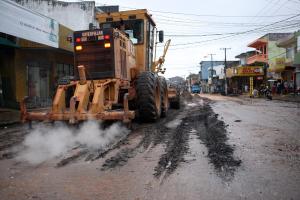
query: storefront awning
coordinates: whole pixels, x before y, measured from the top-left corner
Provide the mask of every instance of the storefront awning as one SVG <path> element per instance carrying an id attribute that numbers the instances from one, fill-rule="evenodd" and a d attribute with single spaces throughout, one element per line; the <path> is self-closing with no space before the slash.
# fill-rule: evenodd
<path id="1" fill-rule="evenodd" d="M 7 38 L 1 38 L 0 36 L 0 45 L 9 46 L 10 47 L 19 48 L 19 46 L 11 41 L 6 39 Z"/>

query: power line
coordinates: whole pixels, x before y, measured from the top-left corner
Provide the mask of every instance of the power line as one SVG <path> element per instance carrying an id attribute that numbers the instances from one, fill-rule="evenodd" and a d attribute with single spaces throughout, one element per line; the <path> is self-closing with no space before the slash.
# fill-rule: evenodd
<path id="1" fill-rule="evenodd" d="M 192 44 L 186 45 L 184 46 L 186 47 L 173 48 L 171 46 L 169 50 L 173 51 L 174 50 L 180 50 L 192 48 L 200 47 L 207 44 L 208 42 L 212 42 L 217 40 L 226 39 L 231 39 L 230 37 L 232 36 L 228 36 L 226 37 L 217 38 L 209 40 L 205 40 L 201 41 L 203 43 L 201 44 L 197 44 L 199 45 L 195 44 L 197 45 L 190 43 Z M 261 30 L 260 32 L 265 33 L 270 31 L 268 30 L 266 30 L 264 31 L 262 32 Z M 231 37 L 241 36 L 243 35 L 234 35 Z M 254 32 L 255 34 L 260 33 L 258 32 Z M 294 26 L 297 27 L 299 26 Z"/>
<path id="2" fill-rule="evenodd" d="M 222 17 L 235 18 L 248 18 L 253 17 L 255 16 L 247 15 L 222 15 L 204 14 L 199 14 L 189 13 L 179 12 L 175 12 L 160 10 L 156 10 L 148 9 L 149 11 L 159 13 L 171 14 L 178 15 L 194 16 L 203 17 L 217 17 L 224 18 Z M 257 16 L 255 17 L 270 18 L 277 17 L 282 16 L 280 17 L 287 16 L 291 16 L 294 14 L 288 14 L 286 15 L 265 15 Z M 130 9 L 140 9 L 138 8 L 137 8 L 125 6 L 120 5 L 120 7 Z M 103 3 L 99 5 L 101 5 L 105 6 L 110 4 L 103 4 Z"/>
<path id="3" fill-rule="evenodd" d="M 226 38 L 231 37 L 238 35 L 254 32 L 259 30 L 260 29 L 265 30 L 265 27 L 267 27 L 283 22 L 296 17 L 300 16 L 300 14 L 298 14 L 288 18 L 275 22 L 274 22 L 270 24 L 266 25 L 262 27 L 249 30 L 240 32 L 237 32 L 233 34 L 226 36 L 218 38 L 216 38 L 208 40 L 199 41 L 187 43 L 177 44 L 169 45 L 172 46 L 184 46 L 192 44 L 202 43 L 205 42 L 218 40 Z M 295 27 L 293 26 L 300 24 L 299 23 L 293 24 L 292 28 L 293 27 Z M 279 28 L 283 28 L 281 27 L 283 26 L 279 27 Z M 268 30 L 269 32 L 269 29 Z"/>

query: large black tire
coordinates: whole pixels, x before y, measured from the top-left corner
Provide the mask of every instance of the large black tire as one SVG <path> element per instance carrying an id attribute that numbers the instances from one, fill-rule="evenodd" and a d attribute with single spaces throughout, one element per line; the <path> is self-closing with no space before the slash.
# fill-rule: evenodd
<path id="1" fill-rule="evenodd" d="M 142 121 L 147 122 L 153 122 L 159 118 L 161 114 L 161 93 L 160 89 L 159 80 L 157 76 L 153 73 L 148 71 L 144 72 L 143 72 L 138 76 L 137 81 L 136 90 L 137 88 L 137 107 L 139 112 L 139 116 Z"/>
<path id="2" fill-rule="evenodd" d="M 167 83 L 165 79 L 165 78 L 160 76 L 159 79 L 160 84 L 161 88 L 162 105 L 161 106 L 161 117 L 166 117 L 167 115 L 168 109 L 169 109 L 168 92 Z"/>

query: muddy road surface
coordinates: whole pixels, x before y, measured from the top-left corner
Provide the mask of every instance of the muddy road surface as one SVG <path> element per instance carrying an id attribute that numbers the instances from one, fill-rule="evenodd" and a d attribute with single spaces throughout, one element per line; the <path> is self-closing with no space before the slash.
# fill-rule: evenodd
<path id="1" fill-rule="evenodd" d="M 28 130 L 26 126 L 16 125 L 0 129 L 0 199 L 92 199 L 126 199 L 131 200 L 154 199 L 294 199 L 300 199 L 300 145 L 299 104 L 274 101 L 267 101 L 263 99 L 248 99 L 206 95 L 195 95 L 183 94 L 181 110 L 169 110 L 168 117 L 161 119 L 155 123 L 149 124 L 134 122 L 130 131 L 119 123 L 107 124 L 102 124 L 91 122 L 83 124 L 78 127 L 67 127 L 63 124 L 45 125 L 34 124 L 34 130 Z"/>

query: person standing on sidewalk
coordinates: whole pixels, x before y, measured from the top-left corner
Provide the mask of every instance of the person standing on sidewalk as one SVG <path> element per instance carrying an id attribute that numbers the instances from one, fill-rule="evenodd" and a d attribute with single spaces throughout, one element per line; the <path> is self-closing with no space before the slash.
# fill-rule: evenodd
<path id="1" fill-rule="evenodd" d="M 272 85 L 272 94 L 273 96 L 276 92 L 277 82 L 274 82 Z"/>
<path id="2" fill-rule="evenodd" d="M 287 94 L 288 92 L 288 82 L 286 80 L 284 83 L 284 94 Z"/>
<path id="3" fill-rule="evenodd" d="M 281 93 L 281 82 L 279 79 L 276 86 L 277 92 L 277 94 L 280 95 Z"/>

